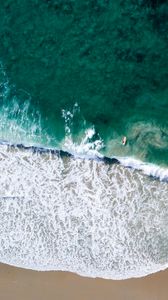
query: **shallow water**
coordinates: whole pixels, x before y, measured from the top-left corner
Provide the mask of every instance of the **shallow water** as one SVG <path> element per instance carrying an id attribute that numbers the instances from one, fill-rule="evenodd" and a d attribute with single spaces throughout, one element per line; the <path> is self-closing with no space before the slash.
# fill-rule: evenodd
<path id="1" fill-rule="evenodd" d="M 66 270 L 80 274 L 84 276 L 120 279 L 132 277 L 139 277 L 166 268 L 168 264 L 168 217 L 167 213 L 168 203 L 168 184 L 152 178 L 133 169 L 129 169 L 117 164 L 106 164 L 100 161 L 68 157 L 61 157 L 47 153 L 34 153 L 30 150 L 13 148 L 1 144 L 0 149 L 1 174 L 0 179 L 1 190 L 0 195 L 0 234 L 1 238 L 0 255 L 2 262 L 26 268 L 30 268 L 38 270 Z"/>

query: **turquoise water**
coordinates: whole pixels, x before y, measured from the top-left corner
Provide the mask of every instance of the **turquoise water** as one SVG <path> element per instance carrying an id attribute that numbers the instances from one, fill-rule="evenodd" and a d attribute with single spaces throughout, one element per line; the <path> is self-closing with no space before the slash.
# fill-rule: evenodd
<path id="1" fill-rule="evenodd" d="M 65 143 L 65 139 L 69 131 L 72 142 L 79 144 L 86 135 L 85 131 L 90 128 L 95 130 L 95 134 L 90 138 L 90 142 L 97 140 L 102 141 L 99 151 L 108 156 L 132 156 L 142 160 L 164 165 L 168 165 L 168 54 L 167 50 L 168 42 L 168 5 L 166 1 L 139 1 L 132 0 L 122 1 L 92 0 L 88 1 L 60 0 L 27 0 L 19 1 L 8 0 L 0 4 L 0 57 L 5 75 L 8 79 L 8 95 L 1 97 L 1 123 L 0 138 L 16 142 L 20 142 L 61 148 Z M 127 144 L 124 148 L 121 142 L 122 136 L 127 136 Z M 69 130 L 65 130 L 67 121 Z M 71 113 L 67 119 L 67 112 Z M 4 114 L 6 119 L 3 121 Z"/>

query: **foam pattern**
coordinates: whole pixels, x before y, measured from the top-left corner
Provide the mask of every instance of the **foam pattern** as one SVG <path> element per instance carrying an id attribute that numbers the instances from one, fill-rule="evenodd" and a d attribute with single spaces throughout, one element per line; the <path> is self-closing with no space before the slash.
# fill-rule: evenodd
<path id="1" fill-rule="evenodd" d="M 141 161 L 132 157 L 116 157 L 122 165 L 126 167 L 130 167 L 134 169 L 142 171 L 144 174 L 157 178 L 162 181 L 168 182 L 168 168 L 154 164 L 146 162 Z"/>
<path id="2" fill-rule="evenodd" d="M 143 276 L 168 267 L 168 184 L 145 175 L 140 171 L 114 164 L 110 165 L 100 161 L 66 157 L 62 158 L 58 156 L 45 153 L 41 154 L 22 149 L 12 148 L 6 145 L 0 145 L 0 152 L 0 261 L 11 265 L 38 270 L 64 270 L 74 272 L 84 276 L 120 279 Z"/>

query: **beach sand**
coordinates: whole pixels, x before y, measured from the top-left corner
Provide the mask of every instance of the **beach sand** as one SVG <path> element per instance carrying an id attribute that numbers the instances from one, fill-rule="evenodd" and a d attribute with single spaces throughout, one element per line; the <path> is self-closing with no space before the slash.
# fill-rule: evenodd
<path id="1" fill-rule="evenodd" d="M 0 299 L 5 300 L 18 300 L 22 299 L 27 300 L 27 299 L 31 300 L 46 299 L 51 300 L 55 299 L 64 300 L 66 299 L 71 300 L 112 300 L 110 299 L 119 300 L 168 300 L 168 270 L 164 271 L 139 279 L 132 279 L 120 281 L 87 278 L 66 272 L 40 272 L 22 269 L 2 264 L 0 266 Z"/>

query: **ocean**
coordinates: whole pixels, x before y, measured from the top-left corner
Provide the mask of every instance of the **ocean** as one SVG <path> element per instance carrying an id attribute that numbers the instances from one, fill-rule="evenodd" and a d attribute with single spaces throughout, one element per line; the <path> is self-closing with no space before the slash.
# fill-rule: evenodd
<path id="1" fill-rule="evenodd" d="M 118 279 L 143 276 L 168 267 L 168 100 L 168 5 L 166 1 L 138 0 L 113 1 L 107 0 L 26 0 L 18 1 L 9 0 L 0 4 L 0 165 L 0 261 L 9 264 L 37 270 L 68 270 L 85 276 Z M 126 145 L 121 144 L 124 135 L 127 139 Z"/>

